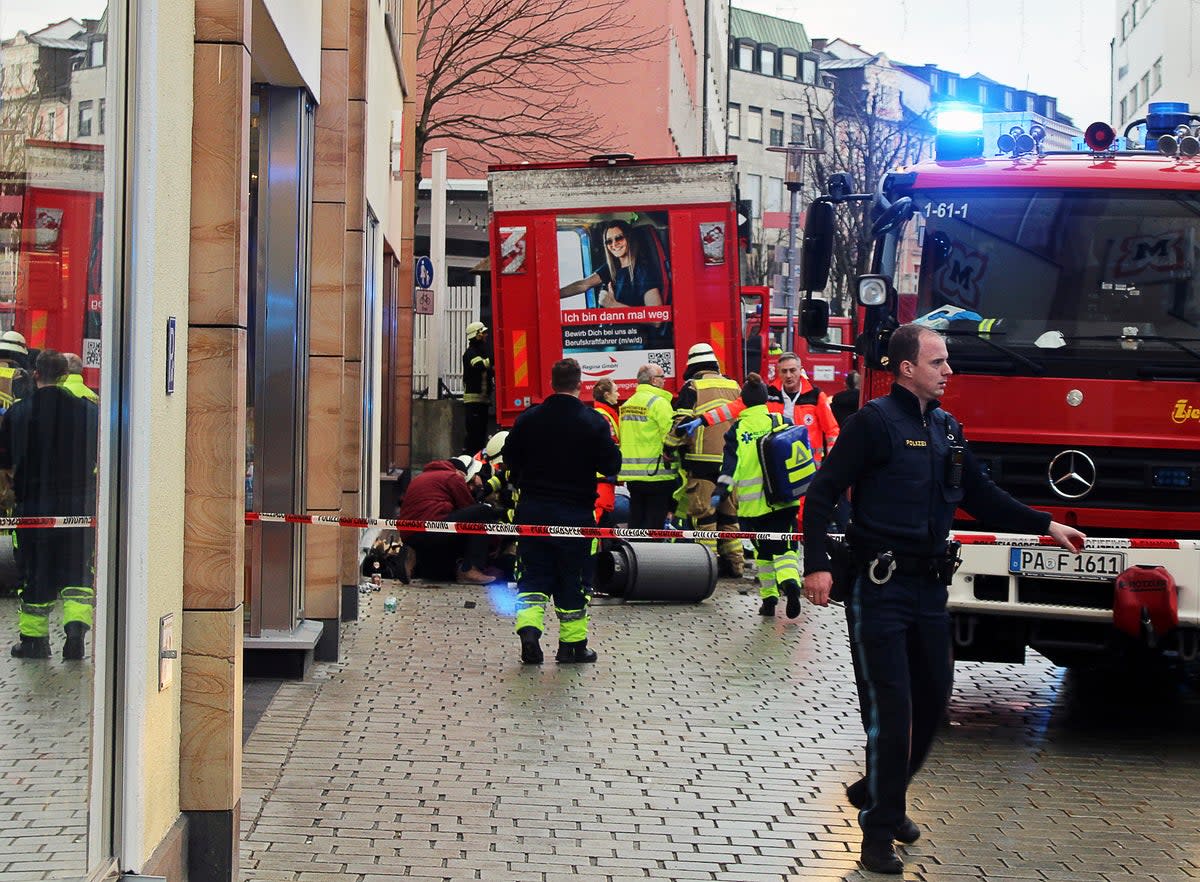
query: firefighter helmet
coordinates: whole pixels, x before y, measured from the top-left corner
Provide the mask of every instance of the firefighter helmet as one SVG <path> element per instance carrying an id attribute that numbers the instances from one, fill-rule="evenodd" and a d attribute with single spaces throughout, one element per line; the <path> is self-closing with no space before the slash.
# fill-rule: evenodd
<path id="1" fill-rule="evenodd" d="M 28 355 L 26 341 L 23 335 L 14 330 L 10 330 L 3 333 L 0 337 L 0 352 L 10 352 L 22 355 Z"/>
<path id="2" fill-rule="evenodd" d="M 472 321 L 466 328 L 466 336 L 469 341 L 480 335 L 488 331 L 487 325 L 479 321 Z"/>
<path id="3" fill-rule="evenodd" d="M 718 363 L 718 359 L 711 345 L 707 343 L 698 343 L 689 348 L 687 366 L 690 367 L 702 363 Z"/>
<path id="4" fill-rule="evenodd" d="M 503 430 L 494 434 L 488 441 L 484 449 L 484 453 L 487 461 L 494 464 L 499 465 L 503 464 L 502 454 L 505 442 L 508 436 L 508 430 Z"/>

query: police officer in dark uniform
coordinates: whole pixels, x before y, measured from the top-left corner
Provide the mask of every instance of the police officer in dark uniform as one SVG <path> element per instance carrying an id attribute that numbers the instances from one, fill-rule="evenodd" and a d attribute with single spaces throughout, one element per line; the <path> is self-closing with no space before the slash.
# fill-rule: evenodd
<path id="1" fill-rule="evenodd" d="M 860 810 L 859 821 L 863 831 L 861 862 L 871 872 L 902 874 L 904 864 L 894 850 L 894 840 L 912 843 L 921 833 L 905 814 L 907 782 L 923 763 L 948 702 L 952 684 L 951 638 L 946 594 L 957 560 L 957 544 L 948 541 L 955 510 L 959 507 L 996 529 L 1050 536 L 1070 552 L 1082 549 L 1084 534 L 1020 503 L 993 483 L 966 446 L 960 425 L 938 405 L 951 372 L 944 338 L 930 328 L 909 323 L 892 333 L 887 359 L 895 378 L 890 394 L 873 400 L 849 418 L 807 493 L 803 524 L 805 539 L 804 596 L 817 605 L 827 605 L 832 586 L 827 531 L 838 496 L 851 487 L 852 519 L 847 531 L 855 566 L 846 609 L 867 739 L 867 776 L 846 789 L 849 798 Z"/>

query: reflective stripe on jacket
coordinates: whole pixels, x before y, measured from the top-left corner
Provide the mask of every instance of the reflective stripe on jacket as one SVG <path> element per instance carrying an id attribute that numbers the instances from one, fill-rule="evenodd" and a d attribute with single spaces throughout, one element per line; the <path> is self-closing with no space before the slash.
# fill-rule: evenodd
<path id="1" fill-rule="evenodd" d="M 670 430 L 673 418 L 669 393 L 651 384 L 639 384 L 635 392 L 620 408 L 619 431 L 622 465 L 619 477 L 621 481 L 659 481 L 674 480 L 675 471 L 667 466 L 662 457 L 664 439 Z"/>

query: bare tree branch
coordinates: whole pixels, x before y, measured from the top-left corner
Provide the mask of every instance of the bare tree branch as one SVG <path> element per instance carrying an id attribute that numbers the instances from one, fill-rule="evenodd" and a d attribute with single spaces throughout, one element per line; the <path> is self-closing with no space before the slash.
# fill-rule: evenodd
<path id="1" fill-rule="evenodd" d="M 660 33 L 642 26 L 623 0 L 418 0 L 418 53 L 419 85 L 416 145 L 418 172 L 431 139 L 481 145 L 484 156 L 458 159 L 471 171 L 480 171 L 488 163 L 508 160 L 560 158 L 566 153 L 603 151 L 606 132 L 578 94 L 582 87 L 611 84 L 611 68 L 662 42 Z"/>

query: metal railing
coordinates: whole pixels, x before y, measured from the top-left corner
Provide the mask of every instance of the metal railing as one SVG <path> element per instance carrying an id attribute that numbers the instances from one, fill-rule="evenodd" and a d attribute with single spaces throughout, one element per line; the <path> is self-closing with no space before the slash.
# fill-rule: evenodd
<path id="1" fill-rule="evenodd" d="M 439 372 L 444 394 L 447 390 L 456 397 L 462 395 L 462 354 L 466 345 L 465 331 L 468 324 L 479 319 L 481 284 L 477 281 L 474 286 L 460 286 L 447 288 L 441 338 L 437 343 L 439 350 Z M 425 354 L 429 336 L 430 316 L 416 315 L 414 319 L 414 363 L 413 392 L 416 397 L 439 398 L 437 386 L 431 389 L 425 367 Z"/>

